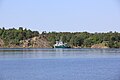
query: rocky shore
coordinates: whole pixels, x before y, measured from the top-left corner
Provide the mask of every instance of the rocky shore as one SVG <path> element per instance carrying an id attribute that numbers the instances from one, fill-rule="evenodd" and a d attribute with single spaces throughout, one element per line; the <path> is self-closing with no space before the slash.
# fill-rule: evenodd
<path id="1" fill-rule="evenodd" d="M 3 40 L 1 38 L 0 41 L 0 48 L 52 48 L 52 44 L 51 46 L 50 43 L 46 38 L 47 37 L 41 36 L 36 36 L 38 37 L 34 37 L 26 40 L 21 40 L 19 45 L 11 44 L 10 44 L 6 46 L 5 45 Z M 104 44 L 102 43 L 98 43 L 100 44 L 95 44 L 88 48 L 110 48 L 108 47 Z M 71 48 L 82 48 L 80 46 L 78 47 L 74 46 Z"/>
<path id="2" fill-rule="evenodd" d="M 4 42 L 1 38 L 0 41 L 0 48 L 52 48 L 50 45 L 50 44 L 49 40 L 48 42 L 46 38 L 42 36 L 37 36 L 39 37 L 35 37 L 25 40 L 21 40 L 19 45 L 11 44 L 7 44 L 9 45 L 5 46 Z"/>

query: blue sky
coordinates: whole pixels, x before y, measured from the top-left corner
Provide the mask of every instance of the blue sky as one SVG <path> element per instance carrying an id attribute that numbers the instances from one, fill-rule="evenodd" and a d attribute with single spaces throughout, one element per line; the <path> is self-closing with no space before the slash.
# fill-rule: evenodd
<path id="1" fill-rule="evenodd" d="M 120 32 L 120 1 L 118 0 L 0 0 L 0 27 L 10 28 L 14 27 L 17 28 L 21 26 L 27 28 L 34 30 L 43 31 L 58 31 L 76 32 L 80 31 L 97 32 L 101 32 L 116 31 Z"/>

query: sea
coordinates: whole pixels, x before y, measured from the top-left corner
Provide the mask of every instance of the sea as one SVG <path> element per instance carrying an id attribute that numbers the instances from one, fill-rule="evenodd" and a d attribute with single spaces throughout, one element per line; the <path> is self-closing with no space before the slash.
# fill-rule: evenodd
<path id="1" fill-rule="evenodd" d="M 7 48 L 0 48 L 0 80 L 120 80 L 120 49 L 113 48 L 101 49 L 82 48 L 74 49 L 70 48 L 66 49 L 58 48 L 60 49 L 50 48 Z"/>

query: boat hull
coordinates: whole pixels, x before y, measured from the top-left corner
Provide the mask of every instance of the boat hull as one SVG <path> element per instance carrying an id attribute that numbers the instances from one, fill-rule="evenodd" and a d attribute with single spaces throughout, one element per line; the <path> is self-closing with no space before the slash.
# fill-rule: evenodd
<path id="1" fill-rule="evenodd" d="M 54 48 L 71 48 L 68 46 L 54 46 Z"/>

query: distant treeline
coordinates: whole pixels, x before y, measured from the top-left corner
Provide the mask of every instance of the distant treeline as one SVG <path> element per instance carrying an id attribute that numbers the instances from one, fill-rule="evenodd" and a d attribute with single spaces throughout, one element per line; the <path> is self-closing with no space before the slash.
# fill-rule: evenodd
<path id="1" fill-rule="evenodd" d="M 63 42 L 68 43 L 71 47 L 75 46 L 73 47 L 90 47 L 95 44 L 105 44 L 105 46 L 112 48 L 120 48 L 120 33 L 116 32 L 109 31 L 111 32 L 103 33 L 96 33 L 98 32 L 94 33 L 82 32 L 73 32 L 75 33 L 67 32 L 58 32 L 60 33 L 56 32 L 52 32 L 46 33 L 47 32 L 42 32 L 42 35 L 45 35 L 47 39 L 52 43 L 50 44 L 54 44 L 55 42 L 56 41 L 62 39 Z"/>
<path id="2" fill-rule="evenodd" d="M 95 44 L 101 44 L 101 43 L 105 44 L 105 46 L 112 48 L 120 48 L 120 33 L 116 32 L 112 32 L 112 31 L 105 33 L 99 33 L 95 32 L 97 33 L 80 32 L 47 32 L 43 31 L 42 34 L 38 34 L 40 33 L 37 31 L 31 31 L 30 29 L 26 29 L 25 27 L 25 29 L 21 27 L 19 27 L 19 29 L 12 28 L 10 29 L 6 29 L 3 27 L 4 28 L 0 28 L 0 38 L 4 41 L 5 45 L 13 44 L 18 45 L 19 45 L 21 40 L 25 40 L 36 36 L 42 36 L 48 40 L 51 44 L 51 46 L 56 43 L 54 42 L 57 41 L 61 40 L 65 43 L 67 43 L 72 47 L 90 47 Z"/>
<path id="3" fill-rule="evenodd" d="M 4 41 L 5 45 L 13 44 L 18 45 L 19 45 L 21 39 L 22 40 L 23 40 L 31 38 L 35 36 L 38 36 L 39 34 L 39 32 L 37 31 L 31 31 L 29 28 L 27 31 L 26 27 L 24 30 L 22 27 L 19 27 L 19 29 L 12 28 L 10 29 L 6 29 L 3 27 L 4 28 L 0 28 L 0 38 Z"/>

